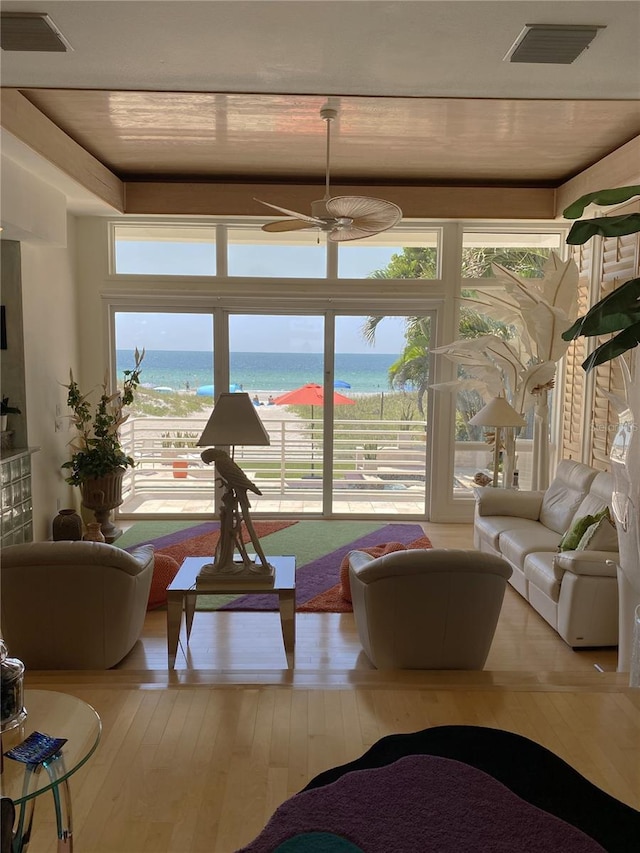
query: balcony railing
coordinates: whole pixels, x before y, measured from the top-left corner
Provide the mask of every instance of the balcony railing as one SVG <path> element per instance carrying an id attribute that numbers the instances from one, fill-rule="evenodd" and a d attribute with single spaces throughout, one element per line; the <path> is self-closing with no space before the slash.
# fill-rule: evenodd
<path id="1" fill-rule="evenodd" d="M 335 420 L 333 440 L 333 479 L 331 488 L 335 500 L 348 500 L 350 504 L 392 504 L 399 511 L 419 512 L 424 510 L 425 486 L 428 474 L 428 457 L 426 445 L 426 426 L 425 422 L 376 420 L 367 421 Z M 203 464 L 197 442 L 207 418 L 130 418 L 121 429 L 122 446 L 136 461 L 136 467 L 127 470 L 123 487 L 124 501 L 120 513 L 150 512 L 150 503 L 165 500 L 184 501 L 185 512 L 212 512 L 214 507 L 214 467 Z M 321 419 L 280 418 L 262 421 L 270 436 L 270 445 L 265 447 L 237 446 L 234 459 L 263 493 L 252 497 L 254 511 L 273 509 L 275 501 L 314 511 L 321 510 L 325 469 L 323 462 L 323 431 Z M 491 453 L 485 442 L 457 442 L 453 490 L 459 496 L 471 496 L 475 471 L 489 471 Z M 522 486 L 526 487 L 530 442 L 518 442 Z"/>

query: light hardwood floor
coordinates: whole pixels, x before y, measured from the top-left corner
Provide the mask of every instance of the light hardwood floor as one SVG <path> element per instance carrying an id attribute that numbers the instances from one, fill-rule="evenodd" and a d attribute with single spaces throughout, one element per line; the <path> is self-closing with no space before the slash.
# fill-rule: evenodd
<path id="1" fill-rule="evenodd" d="M 181 647 L 175 671 L 167 671 L 165 611 L 148 613 L 142 640 L 122 664 L 107 672 L 29 672 L 26 685 L 75 694 L 95 706 L 104 722 L 103 738 L 95 756 L 71 779 L 77 853 L 231 853 L 255 836 L 280 802 L 301 789 L 318 772 L 357 757 L 383 735 L 453 723 L 496 727 L 524 734 L 554 751 L 602 789 L 636 808 L 640 808 L 640 691 L 628 689 L 628 675 L 615 673 L 616 650 L 573 650 L 509 587 L 494 642 L 484 672 L 381 672 L 373 669 L 361 652 L 351 614 L 299 614 L 297 618 L 296 662 L 288 671 L 276 613 L 197 613 L 189 648 Z M 52 804 L 45 796 L 37 805 L 31 853 L 55 852 L 55 828 Z M 470 525 L 423 525 L 435 546 L 470 547 Z"/>

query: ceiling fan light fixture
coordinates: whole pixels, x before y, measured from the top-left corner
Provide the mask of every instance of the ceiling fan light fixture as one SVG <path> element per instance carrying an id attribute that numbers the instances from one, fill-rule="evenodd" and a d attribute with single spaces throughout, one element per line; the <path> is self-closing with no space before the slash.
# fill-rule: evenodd
<path id="1" fill-rule="evenodd" d="M 605 29 L 606 25 L 566 25 L 526 24 L 505 56 L 503 60 L 515 63 L 546 64 L 571 64 L 592 42 L 600 29 Z"/>

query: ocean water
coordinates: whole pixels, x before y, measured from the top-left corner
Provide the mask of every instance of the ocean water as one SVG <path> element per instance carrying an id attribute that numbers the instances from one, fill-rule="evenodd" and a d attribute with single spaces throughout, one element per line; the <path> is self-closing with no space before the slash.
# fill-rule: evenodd
<path id="1" fill-rule="evenodd" d="M 268 391 L 280 393 L 291 390 L 310 382 L 323 383 L 323 356 L 316 353 L 252 353 L 236 352 L 230 354 L 230 383 L 241 387 L 246 391 Z M 144 386 L 170 388 L 174 390 L 196 389 L 213 383 L 212 354 L 207 352 L 147 350 L 142 364 L 141 381 Z M 377 393 L 389 390 L 388 369 L 398 357 L 391 354 L 371 353 L 335 354 L 335 378 L 349 384 L 351 389 L 344 389 L 345 394 Z M 117 350 L 117 371 L 121 382 L 123 371 L 134 367 L 133 353 L 128 350 Z"/>

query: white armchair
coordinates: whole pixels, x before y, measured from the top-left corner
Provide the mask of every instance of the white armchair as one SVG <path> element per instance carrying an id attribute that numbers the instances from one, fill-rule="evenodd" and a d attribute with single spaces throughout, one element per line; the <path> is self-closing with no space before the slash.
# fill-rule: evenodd
<path id="1" fill-rule="evenodd" d="M 415 549 L 394 552 L 375 559 L 363 551 L 352 551 L 349 556 L 349 570 L 354 616 L 360 640 L 366 654 L 376 667 L 399 669 L 454 669 L 477 670 L 483 668 L 492 642 L 511 568 L 505 560 L 492 555 L 454 549 Z"/>
<path id="2" fill-rule="evenodd" d="M 22 660 L 29 669 L 106 669 L 115 665 L 126 656 L 139 638 L 144 622 L 154 566 L 154 551 L 151 545 L 141 546 L 131 553 L 109 544 L 85 541 L 49 541 L 8 546 L 2 549 L 1 596 L 1 622 L 2 634 L 11 653 Z"/>

